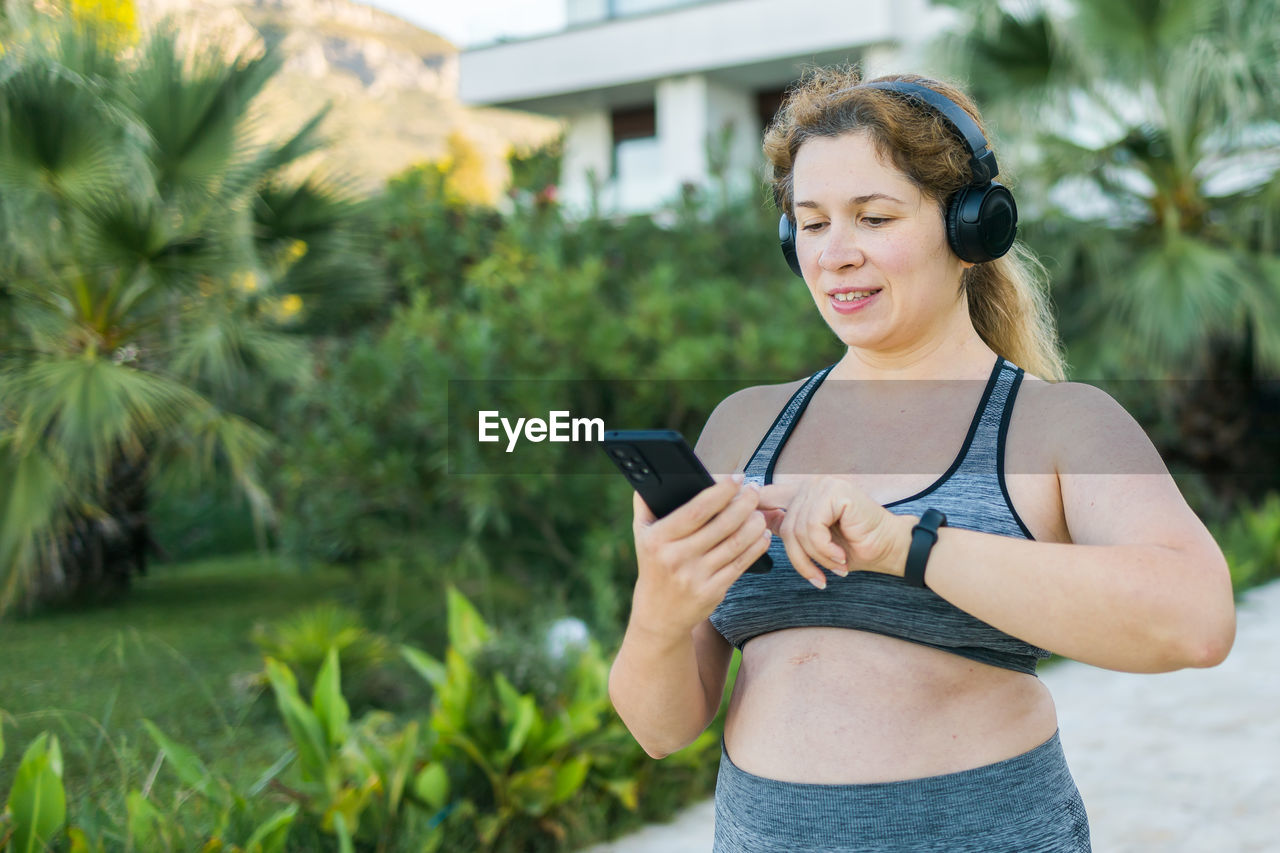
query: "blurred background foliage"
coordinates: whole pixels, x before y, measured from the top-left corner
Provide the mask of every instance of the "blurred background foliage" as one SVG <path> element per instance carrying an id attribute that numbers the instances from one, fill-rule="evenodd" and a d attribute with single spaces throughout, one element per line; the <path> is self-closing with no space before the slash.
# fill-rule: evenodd
<path id="1" fill-rule="evenodd" d="M 319 144 L 313 120 L 290 139 L 259 147 L 246 143 L 248 106 L 280 64 L 276 54 L 227 58 L 211 50 L 183 55 L 172 32 L 161 30 L 135 49 L 119 49 L 128 16 L 99 3 L 105 19 L 77 11 L 67 23 L 12 7 L 0 73 L 0 224 L 4 350 L 0 366 L 0 481 L 0 603 L 108 596 L 125 589 L 158 548 L 147 520 L 150 488 L 226 478 L 246 500 L 259 526 L 272 522 L 272 503 L 258 466 L 274 437 L 254 408 L 310 378 L 308 338 L 346 322 L 380 300 L 382 282 L 369 258 L 359 203 L 317 179 L 285 179 L 281 170 Z"/>
<path id="2" fill-rule="evenodd" d="M 1117 397 L 1134 408 L 1161 412 L 1154 434 L 1167 460 L 1206 473 L 1218 501 L 1256 500 L 1276 484 L 1271 473 L 1280 468 L 1280 436 L 1276 424 L 1280 399 L 1256 380 L 1280 376 L 1280 63 L 1280 6 L 1255 0 L 1147 0 L 1132 3 L 1086 0 L 1008 4 L 989 0 L 946 0 L 964 15 L 965 24 L 943 39 L 944 54 L 1007 145 L 1003 156 L 1018 184 L 1024 238 L 1043 259 L 1051 274 L 1060 327 L 1074 378 L 1103 382 L 1137 377 L 1154 380 Z"/>
<path id="3" fill-rule="evenodd" d="M 314 846 L 354 832 L 355 849 L 396 849 L 450 832 L 489 839 L 487 849 L 560 849 L 670 812 L 711 788 L 705 760 L 651 762 L 615 728 L 566 752 L 520 752 L 533 720 L 578 706 L 603 714 L 597 671 L 545 639 L 588 636 L 608 661 L 626 624 L 634 574 L 628 485 L 605 468 L 584 476 L 582 456 L 549 451 L 543 468 L 516 476 L 462 476 L 483 463 L 474 443 L 449 441 L 451 393 L 460 380 L 506 379 L 503 407 L 526 415 L 547 412 L 547 378 L 566 409 L 602 418 L 609 427 L 675 427 L 692 441 L 716 402 L 743 384 L 792 380 L 839 358 L 841 350 L 781 261 L 766 194 L 734 202 L 727 176 L 685 192 L 653 217 L 568 217 L 558 203 L 559 145 L 511 155 L 512 184 L 500 196 L 465 136 L 450 137 L 447 157 L 406 170 L 373 194 L 355 192 L 339 175 L 298 170 L 305 155 L 323 148 L 318 114 L 285 139 L 254 143 L 251 103 L 280 65 L 279 56 L 180 52 L 173 32 L 140 36 L 128 1 L 48 5 L 45 12 L 10 1 L 0 24 L 0 585 L 11 620 L 0 687 L 0 796 L 23 761 L 30 779 L 66 778 L 71 823 L 106 846 L 132 835 L 202 844 L 218 825 L 246 845 L 262 827 Z M 1022 3 L 950 0 L 962 15 L 945 52 L 988 116 L 1020 200 L 1024 238 L 1048 265 L 1072 377 L 1106 385 L 1144 424 L 1227 552 L 1238 590 L 1280 575 L 1280 399 L 1280 264 L 1276 247 L 1280 194 L 1280 10 L 1267 2 Z M 472 690 L 472 671 L 482 675 L 487 714 L 453 721 L 451 750 L 433 739 L 421 710 Z M 213 773 L 187 826 L 177 806 L 195 790 L 181 772 L 157 774 L 166 735 L 191 746 Z M 309 713 L 344 737 L 304 758 Z M 406 801 L 361 787 L 364 771 L 410 792 Z M 457 744 L 469 725 L 480 761 Z M 345 713 L 371 714 L 348 731 Z"/>

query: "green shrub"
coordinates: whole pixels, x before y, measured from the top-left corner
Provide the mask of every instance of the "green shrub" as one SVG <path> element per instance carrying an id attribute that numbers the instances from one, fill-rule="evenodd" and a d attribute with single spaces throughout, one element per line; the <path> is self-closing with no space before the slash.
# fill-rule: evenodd
<path id="1" fill-rule="evenodd" d="M 593 639 L 573 655 L 560 695 L 550 703 L 517 689 L 503 673 L 482 668 L 496 635 L 466 598 L 453 587 L 448 590 L 449 645 L 443 662 L 407 645 L 402 653 L 436 691 L 429 725 L 438 738 L 432 755 L 455 771 L 450 784 L 456 796 L 444 825 L 448 850 L 521 851 L 562 849 L 570 838 L 589 838 L 602 827 L 592 822 L 618 805 L 633 812 L 638 808 L 643 781 L 642 767 L 654 767 L 611 708 L 607 687 L 608 665 Z M 708 763 L 706 752 L 718 737 L 710 731 L 664 766 L 665 770 Z"/>
<path id="2" fill-rule="evenodd" d="M 659 762 L 649 759 L 622 724 L 607 698 L 608 663 L 595 640 L 585 636 L 559 650 L 490 628 L 463 594 L 453 587 L 446 592 L 448 644 L 441 659 L 405 645 L 400 655 L 433 689 L 429 714 L 397 716 L 375 709 L 355 718 L 343 689 L 343 659 L 336 645 L 328 647 L 306 698 L 290 666 L 269 657 L 264 665 L 287 740 L 263 750 L 231 780 L 205 756 L 145 721 L 142 741 L 110 737 L 117 779 L 106 779 L 96 795 L 66 808 L 59 743 L 51 738 L 39 737 L 27 751 L 0 827 L 0 851 L 6 833 L 70 846 L 73 851 L 218 851 L 238 853 L 325 849 L 527 853 L 574 850 L 669 816 L 711 792 L 717 767 L 714 757 L 723 723 L 718 719 L 692 746 Z M 42 792 L 43 818 L 24 805 L 37 786 Z M 341 629 L 316 634 L 351 638 L 349 621 Z"/>
<path id="3" fill-rule="evenodd" d="M 266 664 L 279 711 L 294 744 L 298 780 L 288 787 L 280 786 L 306 812 L 314 827 L 336 838 L 342 850 L 350 850 L 358 838 L 382 851 L 399 839 L 403 828 L 402 817 L 412 805 L 435 810 L 442 806 L 448 794 L 448 780 L 444 767 L 420 761 L 419 723 L 411 721 L 397 731 L 386 714 L 374 712 L 352 726 L 349 708 L 341 692 L 341 670 L 336 648 L 331 648 L 319 672 L 310 704 L 303 701 L 290 669 L 269 657 Z M 426 853 L 439 849 L 444 830 L 435 829 L 426 837 L 418 840 Z"/>
<path id="4" fill-rule="evenodd" d="M 499 586 L 563 602 L 567 611 L 583 614 L 598 638 L 618 638 L 635 576 L 629 529 L 630 490 L 597 452 L 565 445 L 541 444 L 533 467 L 500 476 L 470 476 L 494 462 L 474 440 L 474 424 L 461 419 L 473 394 L 501 396 L 501 408 L 533 416 L 557 407 L 603 419 L 607 428 L 678 428 L 693 442 L 717 401 L 752 382 L 789 380 L 839 358 L 840 346 L 815 313 L 809 293 L 791 277 L 776 250 L 776 217 L 761 205 L 725 211 L 690 193 L 664 227 L 643 216 L 619 222 L 566 220 L 554 204 L 519 204 L 505 217 L 488 218 L 484 252 L 470 250 L 466 234 L 448 264 L 414 244 L 396 243 L 395 276 L 408 298 L 384 329 L 326 349 L 319 358 L 320 383 L 290 400 L 282 432 L 290 436 L 275 470 L 282 507 L 281 542 L 297 558 L 330 560 L 360 565 L 390 557 L 421 570 L 428 584 L 474 583 L 484 611 L 495 613 Z M 398 228 L 443 229 L 441 223 L 419 218 Z M 450 384 L 452 380 L 495 380 L 485 386 Z"/>
<path id="5" fill-rule="evenodd" d="M 259 821 L 255 816 L 260 808 L 234 793 L 228 781 L 212 773 L 192 751 L 168 738 L 150 722 L 143 722 L 159 751 L 143 790 L 121 791 L 124 813 L 113 816 L 98 814 L 77 825 L 67 825 L 67 806 L 61 750 L 57 736 L 42 733 L 30 744 L 15 775 L 4 812 L 0 816 L 0 851 L 7 853 L 32 853 L 55 848 L 64 835 L 73 853 L 103 853 L 111 840 L 113 849 L 165 852 L 199 850 L 232 853 L 279 853 L 284 850 L 297 809 L 292 805 Z M 152 793 L 152 786 L 163 763 L 171 767 L 181 786 L 170 806 L 164 807 Z M 246 839 L 243 846 L 225 841 L 229 837 Z M 0 757 L 3 753 L 3 740 L 0 736 Z"/>
<path id="6" fill-rule="evenodd" d="M 355 683 L 392 660 L 393 652 L 391 645 L 385 638 L 368 630 L 355 612 L 332 603 L 322 603 L 273 624 L 259 624 L 254 627 L 251 638 L 263 655 L 286 664 L 294 672 L 304 691 L 308 694 L 331 649 L 336 651 L 344 673 Z"/>
<path id="7" fill-rule="evenodd" d="M 1215 531 L 1215 537 L 1226 557 L 1230 568 L 1233 587 L 1238 594 L 1248 588 L 1280 576 L 1280 493 L 1273 492 L 1260 504 L 1252 507 L 1244 504 Z"/>

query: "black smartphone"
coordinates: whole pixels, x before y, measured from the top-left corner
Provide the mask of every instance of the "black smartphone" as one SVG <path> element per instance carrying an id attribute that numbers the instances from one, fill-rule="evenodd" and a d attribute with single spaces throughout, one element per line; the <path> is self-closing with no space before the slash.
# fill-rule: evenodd
<path id="1" fill-rule="evenodd" d="M 685 503 L 699 492 L 715 483 L 681 433 L 675 430 L 611 430 L 604 433 L 603 446 L 606 453 L 657 517 L 663 517 Z M 746 571 L 754 573 L 768 573 L 774 565 L 768 553 L 760 556 Z"/>

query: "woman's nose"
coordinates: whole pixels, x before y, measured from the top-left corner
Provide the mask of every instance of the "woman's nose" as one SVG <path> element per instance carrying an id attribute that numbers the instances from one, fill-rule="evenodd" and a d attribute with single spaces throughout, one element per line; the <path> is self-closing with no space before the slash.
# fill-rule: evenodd
<path id="1" fill-rule="evenodd" d="M 851 230 L 832 228 L 828 229 L 828 238 L 823 246 L 817 262 L 821 268 L 829 272 L 835 272 L 847 266 L 860 267 L 865 260 L 855 235 Z"/>

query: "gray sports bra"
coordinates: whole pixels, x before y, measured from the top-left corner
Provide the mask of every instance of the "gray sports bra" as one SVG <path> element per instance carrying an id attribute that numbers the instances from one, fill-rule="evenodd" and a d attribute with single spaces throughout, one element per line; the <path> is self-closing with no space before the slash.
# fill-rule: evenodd
<path id="1" fill-rule="evenodd" d="M 768 574 L 742 574 L 710 616 L 711 624 L 737 649 L 757 635 L 793 627 L 844 627 L 898 637 L 999 667 L 1035 674 L 1037 662 L 1052 653 L 1002 632 L 948 602 L 929 589 L 909 586 L 901 578 L 872 572 L 853 572 L 843 578 L 827 572 L 827 589 L 817 590 L 791 566 L 780 538 L 775 536 L 768 550 L 775 567 Z M 1004 448 L 1012 407 L 1025 371 L 998 356 L 960 451 L 947 471 L 928 488 L 885 507 L 898 514 L 920 515 L 930 506 L 945 512 L 948 526 L 1028 539 L 1034 538 L 1011 505 L 1004 477 Z M 812 375 L 788 402 L 749 460 L 743 478 L 748 482 L 770 484 L 777 455 L 832 365 Z"/>

